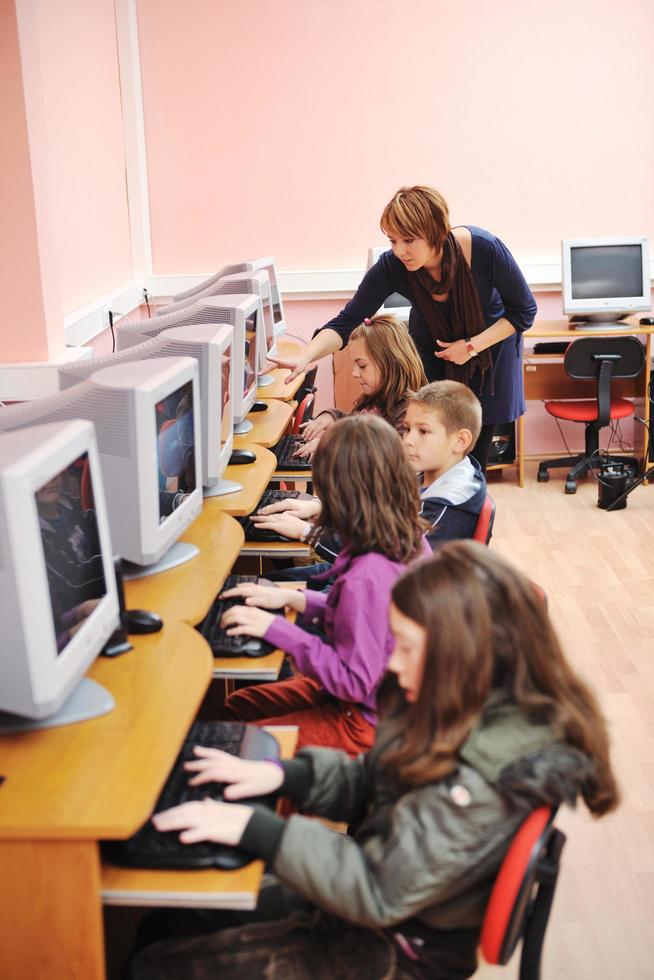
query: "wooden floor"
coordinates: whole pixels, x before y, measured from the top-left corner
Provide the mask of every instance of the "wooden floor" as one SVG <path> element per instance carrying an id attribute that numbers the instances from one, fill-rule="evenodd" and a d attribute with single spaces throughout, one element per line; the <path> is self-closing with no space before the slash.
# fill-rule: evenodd
<path id="1" fill-rule="evenodd" d="M 621 781 L 623 804 L 615 814 L 596 822 L 584 809 L 560 811 L 557 823 L 568 834 L 560 879 L 545 947 L 543 980 L 649 980 L 654 977 L 654 486 L 634 490 L 626 510 L 608 513 L 597 508 L 597 487 L 593 480 L 580 481 L 576 496 L 563 493 L 563 470 L 546 485 L 535 482 L 535 464 L 528 468 L 526 488 L 520 490 L 510 478 L 490 482 L 497 509 L 492 547 L 514 562 L 546 591 L 550 612 L 571 662 L 596 689 L 611 727 L 614 762 Z M 517 977 L 517 962 L 502 970 L 484 965 L 476 976 L 483 980 Z"/>

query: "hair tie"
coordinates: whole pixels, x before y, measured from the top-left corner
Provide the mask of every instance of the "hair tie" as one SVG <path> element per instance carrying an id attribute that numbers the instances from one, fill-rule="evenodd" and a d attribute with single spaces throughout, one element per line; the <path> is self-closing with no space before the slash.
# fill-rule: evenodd
<path id="1" fill-rule="evenodd" d="M 366 317 L 363 322 L 364 322 L 365 325 L 370 326 L 372 322 L 370 318 Z"/>

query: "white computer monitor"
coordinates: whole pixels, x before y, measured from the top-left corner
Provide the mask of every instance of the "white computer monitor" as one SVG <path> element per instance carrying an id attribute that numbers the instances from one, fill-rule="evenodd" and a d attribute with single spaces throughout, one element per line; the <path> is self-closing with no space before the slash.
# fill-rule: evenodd
<path id="1" fill-rule="evenodd" d="M 275 338 L 285 334 L 287 328 L 285 311 L 279 283 L 279 278 L 274 257 L 266 256 L 238 262 L 224 267 L 219 276 L 224 277 L 235 273 L 264 270 L 268 272 L 275 329 Z"/>
<path id="2" fill-rule="evenodd" d="M 0 408 L 0 431 L 10 431 L 49 421 L 84 417 L 95 424 L 113 545 L 118 554 L 134 566 L 127 569 L 126 577 L 137 577 L 168 569 L 191 559 L 199 552 L 196 547 L 177 540 L 199 514 L 202 507 L 200 456 L 201 452 L 200 418 L 196 408 L 199 397 L 197 362 L 190 358 L 168 357 L 106 367 L 73 388 L 32 402 Z"/>
<path id="3" fill-rule="evenodd" d="M 229 461 L 233 445 L 233 401 L 230 387 L 231 365 L 234 331 L 230 325 L 193 324 L 182 327 L 174 327 L 143 343 L 109 355 L 79 360 L 61 367 L 58 372 L 60 389 L 65 390 L 89 378 L 99 370 L 116 364 L 167 356 L 186 356 L 195 358 L 198 362 L 200 399 L 199 403 L 202 437 L 201 470 L 205 497 L 234 492 L 243 489 L 240 484 L 223 479 L 223 473 Z"/>
<path id="4" fill-rule="evenodd" d="M 411 311 L 411 305 L 408 299 L 399 293 L 393 293 L 386 298 L 382 306 L 377 312 L 381 314 L 393 316 L 403 322 L 408 323 Z M 381 246 L 377 247 L 369 247 L 368 252 L 366 270 L 370 269 L 384 252 L 388 251 L 388 247 Z"/>
<path id="5" fill-rule="evenodd" d="M 116 331 L 117 349 L 123 350 L 156 336 L 173 327 L 197 323 L 228 324 L 234 328 L 234 339 L 232 365 L 232 387 L 234 432 L 240 434 L 251 430 L 252 424 L 246 417 L 256 397 L 258 363 L 257 358 L 258 346 L 264 343 L 264 320 L 260 297 L 252 295 L 229 295 L 207 298 L 177 312 L 159 317 L 122 322 Z"/>
<path id="6" fill-rule="evenodd" d="M 212 288 L 214 295 L 245 294 L 256 295 L 260 297 L 262 303 L 264 331 L 264 343 L 259 344 L 258 371 L 258 387 L 265 387 L 274 383 L 274 377 L 264 372 L 271 367 L 267 357 L 277 355 L 274 312 L 268 270 L 262 270 L 233 273 L 224 277 L 216 284 Z"/>
<path id="7" fill-rule="evenodd" d="M 172 298 L 171 306 L 185 301 L 193 297 L 200 297 L 204 295 L 211 295 L 204 292 L 219 281 L 222 276 L 226 274 L 231 267 L 226 266 L 216 273 L 211 275 L 194 286 L 175 295 Z M 165 306 L 161 312 L 166 312 Z"/>
<path id="8" fill-rule="evenodd" d="M 0 433 L 0 621 L 3 629 L 0 644 L 0 733 L 58 725 L 102 715 L 114 707 L 112 694 L 83 675 L 119 624 L 119 607 L 101 468 L 94 428 L 89 421 L 76 420 L 35 426 L 19 432 Z"/>
<path id="9" fill-rule="evenodd" d="M 630 313 L 651 309 L 651 281 L 648 240 L 641 236 L 626 237 L 567 239 L 562 241 L 562 288 L 564 313 L 586 327 L 594 322 L 599 324 L 619 321 Z"/>

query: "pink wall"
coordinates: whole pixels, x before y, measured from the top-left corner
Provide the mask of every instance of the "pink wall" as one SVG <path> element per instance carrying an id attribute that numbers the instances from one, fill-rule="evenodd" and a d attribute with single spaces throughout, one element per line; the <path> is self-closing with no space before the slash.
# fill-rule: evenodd
<path id="1" fill-rule="evenodd" d="M 132 278 L 132 265 L 126 189 L 122 118 L 117 57 L 114 0 L 59 0 L 55 3 L 36 4 L 36 27 L 42 86 L 42 94 L 50 170 L 52 211 L 59 262 L 61 296 L 64 316 Z"/>
<path id="2" fill-rule="evenodd" d="M 500 5 L 469 0 L 453 4 L 438 0 L 333 0 L 329 4 L 302 0 L 253 0 L 249 3 L 218 4 L 213 0 L 138 0 L 155 273 L 208 272 L 236 255 L 276 253 L 281 270 L 362 267 L 367 246 L 381 240 L 377 222 L 383 205 L 400 183 L 426 182 L 438 185 L 452 204 L 454 220 L 487 226 L 505 239 L 521 262 L 558 261 L 561 237 L 632 232 L 654 235 L 654 129 L 651 125 L 651 93 L 654 88 L 654 5 L 648 0 L 562 0 L 543 5 L 532 0 L 508 0 Z"/>
<path id="3" fill-rule="evenodd" d="M 4 2 L 0 6 L 0 117 L 3 121 L 3 163 L 0 175 L 0 209 L 3 232 L 0 238 L 0 293 L 3 305 L 3 315 L 0 321 L 0 336 L 1 360 L 9 362 L 48 356 L 48 343 L 43 296 L 41 288 L 41 269 L 25 101 L 16 16 L 13 4 Z M 30 336 L 26 337 L 23 322 L 33 325 Z M 30 282 L 33 288 L 24 288 Z"/>

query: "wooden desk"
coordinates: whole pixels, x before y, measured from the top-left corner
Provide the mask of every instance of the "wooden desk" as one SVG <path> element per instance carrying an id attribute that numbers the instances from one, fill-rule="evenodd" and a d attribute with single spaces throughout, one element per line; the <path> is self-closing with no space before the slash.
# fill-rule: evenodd
<path id="1" fill-rule="evenodd" d="M 294 484 L 298 483 L 306 483 L 312 481 L 312 475 L 311 470 L 282 470 L 280 469 L 273 472 L 270 478 L 270 483 L 283 482 Z"/>
<path id="2" fill-rule="evenodd" d="M 304 557 L 309 555 L 310 551 L 310 546 L 302 542 L 289 540 L 289 541 L 260 542 L 246 541 L 242 546 L 240 553 L 241 556 L 254 556 L 278 558 L 287 557 Z"/>
<path id="3" fill-rule="evenodd" d="M 650 404 L 647 395 L 650 383 L 653 326 L 640 326 L 638 316 L 628 320 L 632 327 L 629 331 L 612 329 L 608 326 L 601 329 L 570 329 L 567 319 L 549 320 L 536 320 L 533 326 L 525 335 L 525 341 L 564 339 L 570 341 L 586 336 L 598 337 L 636 335 L 646 337 L 645 366 L 639 378 L 632 380 L 617 380 L 612 386 L 612 391 L 618 396 L 632 398 L 643 401 L 640 413 L 648 426 L 650 417 Z M 576 381 L 568 377 L 564 372 L 562 355 L 534 355 L 531 346 L 523 351 L 523 365 L 526 401 L 535 400 L 569 398 L 595 398 L 596 383 Z M 524 431 L 524 415 L 517 422 L 517 458 L 519 485 L 524 487 L 524 462 L 526 457 Z M 634 447 L 635 455 L 647 456 L 647 428 L 643 426 L 640 445 Z"/>
<path id="4" fill-rule="evenodd" d="M 181 623 L 170 623 L 158 634 L 133 638 L 134 650 L 114 660 L 99 657 L 87 674 L 110 690 L 116 701 L 116 708 L 104 717 L 55 729 L 0 737 L 1 772 L 7 778 L 0 790 L 0 976 L 5 980 L 97 980 L 105 977 L 99 839 L 128 838 L 149 816 L 183 739 L 196 714 L 212 675 L 213 661 L 209 647 L 196 631 Z"/>
<path id="5" fill-rule="evenodd" d="M 285 432 L 291 420 L 294 411 L 297 406 L 295 401 L 283 401 L 279 399 L 261 399 L 269 405 L 266 411 L 250 413 L 247 418 L 253 425 L 252 430 L 247 433 L 234 436 L 234 448 L 251 448 L 251 443 L 268 448 L 274 446 Z"/>
<path id="6" fill-rule="evenodd" d="M 266 656 L 257 658 L 243 657 L 236 658 L 218 657 L 214 659 L 213 677 L 229 681 L 240 680 L 274 681 L 278 679 L 284 659 L 285 653 L 281 650 L 275 650 Z"/>
<path id="7" fill-rule="evenodd" d="M 255 909 L 264 867 L 263 860 L 256 860 L 239 871 L 228 872 L 212 869 L 188 871 L 171 871 L 121 868 L 106 864 L 102 868 L 102 899 L 106 905 L 167 906 L 204 908 Z M 292 758 L 297 742 L 297 729 L 280 726 L 266 728 L 278 741 L 282 758 Z"/>
<path id="8" fill-rule="evenodd" d="M 194 625 L 203 619 L 238 555 L 244 540 L 243 528 L 227 513 L 223 502 L 227 499 L 218 497 L 205 499 L 202 512 L 181 540 L 194 544 L 200 549 L 199 555 L 184 564 L 166 572 L 124 583 L 127 608 L 141 608 L 159 613 L 165 622 L 177 620 Z M 273 466 L 276 458 L 266 450 L 260 451 L 271 456 Z M 244 470 L 248 466 L 233 468 Z M 241 496 L 244 492 L 232 496 Z"/>
<path id="9" fill-rule="evenodd" d="M 209 504 L 234 517 L 247 516 L 255 510 L 263 493 L 271 479 L 276 465 L 276 457 L 270 450 L 259 445 L 244 443 L 244 447 L 253 451 L 257 457 L 255 462 L 247 464 L 227 466 L 224 475 L 225 479 L 238 482 L 244 489 L 238 492 L 205 499 L 205 508 Z"/>
<path id="10" fill-rule="evenodd" d="M 273 383 L 262 388 L 257 388 L 257 399 L 265 400 L 274 399 L 280 399 L 284 401 L 292 401 L 304 381 L 305 374 L 300 374 L 294 381 L 287 385 L 284 380 L 290 372 L 287 368 L 280 368 L 265 372 L 275 379 Z"/>

